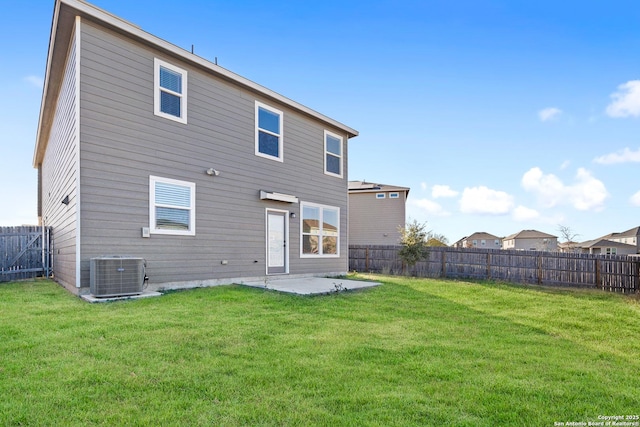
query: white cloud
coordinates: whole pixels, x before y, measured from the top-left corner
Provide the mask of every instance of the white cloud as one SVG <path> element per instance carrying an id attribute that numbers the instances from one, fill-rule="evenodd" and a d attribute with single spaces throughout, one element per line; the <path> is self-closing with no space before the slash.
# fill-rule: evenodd
<path id="1" fill-rule="evenodd" d="M 631 196 L 630 200 L 631 204 L 635 206 L 640 207 L 640 191 L 638 191 L 632 196 Z"/>
<path id="2" fill-rule="evenodd" d="M 553 174 L 544 175 L 541 169 L 536 167 L 532 168 L 523 175 L 521 182 L 522 187 L 527 191 L 537 193 L 539 200 L 543 205 L 545 207 L 552 207 L 558 204 L 564 196 L 564 184 Z"/>
<path id="3" fill-rule="evenodd" d="M 513 211 L 512 215 L 514 220 L 520 222 L 524 222 L 533 220 L 539 218 L 540 216 L 539 212 L 533 209 L 528 208 L 521 205 L 518 205 Z"/>
<path id="4" fill-rule="evenodd" d="M 442 217 L 451 215 L 438 203 L 428 199 L 419 199 L 417 200 L 410 200 L 409 203 L 419 208 L 424 211 L 428 214 Z"/>
<path id="5" fill-rule="evenodd" d="M 605 200 L 609 195 L 603 183 L 591 175 L 591 172 L 583 168 L 578 169 L 574 185 L 565 185 L 559 178 L 552 174 L 545 175 L 540 168 L 535 167 L 524 173 L 521 183 L 523 188 L 527 191 L 537 194 L 539 202 L 546 207 L 553 207 L 557 205 L 568 203 L 576 209 L 581 211 L 594 210 L 602 210 Z"/>
<path id="6" fill-rule="evenodd" d="M 427 183 L 425 182 L 421 182 L 421 184 L 420 185 L 422 190 L 425 191 L 427 190 Z"/>
<path id="7" fill-rule="evenodd" d="M 618 86 L 618 91 L 611 95 L 612 101 L 606 108 L 606 113 L 611 117 L 619 117 L 640 116 L 640 80 L 632 80 Z"/>
<path id="8" fill-rule="evenodd" d="M 42 90 L 44 82 L 43 78 L 38 76 L 32 75 L 28 76 L 25 76 L 23 80 L 28 83 Z"/>
<path id="9" fill-rule="evenodd" d="M 562 110 L 559 109 L 555 107 L 550 107 L 540 110 L 538 113 L 539 119 L 543 122 L 550 121 L 558 118 L 559 115 L 562 114 Z"/>
<path id="10" fill-rule="evenodd" d="M 459 192 L 452 189 L 447 185 L 434 185 L 432 189 L 432 197 L 435 198 L 449 198 L 457 196 Z"/>
<path id="11" fill-rule="evenodd" d="M 570 192 L 569 200 L 576 209 L 584 211 L 594 209 L 599 210 L 603 208 L 604 201 L 609 195 L 603 182 L 592 176 L 591 172 L 583 168 L 579 168 L 576 175 L 577 183 L 569 188 Z"/>
<path id="12" fill-rule="evenodd" d="M 505 192 L 490 189 L 484 186 L 479 187 L 465 188 L 460 201 L 460 209 L 462 213 L 499 215 L 508 213 L 513 207 L 513 197 Z"/>
<path id="13" fill-rule="evenodd" d="M 563 162 L 560 167 L 561 170 L 564 170 L 570 166 L 571 162 L 570 160 L 567 160 Z"/>
<path id="14" fill-rule="evenodd" d="M 594 162 L 607 165 L 612 164 L 632 162 L 640 162 L 640 149 L 633 151 L 628 148 L 624 148 L 623 150 L 619 150 L 615 153 L 611 153 L 598 157 L 593 160 Z"/>

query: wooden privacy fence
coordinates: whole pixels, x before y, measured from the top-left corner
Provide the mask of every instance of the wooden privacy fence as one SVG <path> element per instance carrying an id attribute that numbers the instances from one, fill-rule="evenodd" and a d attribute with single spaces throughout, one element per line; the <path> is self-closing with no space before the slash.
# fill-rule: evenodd
<path id="1" fill-rule="evenodd" d="M 19 227 L 0 227 L 0 282 L 32 278 L 42 276 L 49 277 L 51 272 L 50 229 L 37 226 L 21 226 Z"/>
<path id="2" fill-rule="evenodd" d="M 414 267 L 406 268 L 398 254 L 400 246 L 374 246 L 354 245 L 349 247 L 349 267 L 351 271 L 371 272 L 400 275 L 404 273 L 421 277 L 436 277 L 462 279 L 485 279 L 530 284 L 597 288 L 609 291 L 631 293 L 640 290 L 640 258 L 626 255 L 599 255 L 535 251 L 439 247 L 429 247 L 429 258 L 419 262 Z"/>

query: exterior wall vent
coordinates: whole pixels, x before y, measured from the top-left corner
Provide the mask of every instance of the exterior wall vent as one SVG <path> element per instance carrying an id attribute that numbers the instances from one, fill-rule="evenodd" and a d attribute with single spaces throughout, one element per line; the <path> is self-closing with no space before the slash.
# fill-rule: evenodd
<path id="1" fill-rule="evenodd" d="M 93 296 L 98 297 L 108 297 L 134 295 L 142 294 L 145 280 L 145 259 L 139 258 L 116 256 L 111 257 L 101 257 L 91 258 L 90 263 L 90 291 Z"/>

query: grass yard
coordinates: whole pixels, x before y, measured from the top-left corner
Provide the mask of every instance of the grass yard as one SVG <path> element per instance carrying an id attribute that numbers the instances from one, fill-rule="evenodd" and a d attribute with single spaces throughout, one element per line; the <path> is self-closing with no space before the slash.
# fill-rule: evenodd
<path id="1" fill-rule="evenodd" d="M 74 425 L 369 426 L 450 425 L 461 426 L 552 426 L 556 423 L 600 421 L 598 416 L 640 415 L 640 305 L 637 298 L 591 291 L 561 290 L 510 285 L 373 276 L 384 285 L 361 292 L 349 292 L 316 297 L 300 297 L 236 285 L 171 293 L 158 298 L 92 305 L 80 300 L 49 280 L 0 284 L 0 425 Z"/>

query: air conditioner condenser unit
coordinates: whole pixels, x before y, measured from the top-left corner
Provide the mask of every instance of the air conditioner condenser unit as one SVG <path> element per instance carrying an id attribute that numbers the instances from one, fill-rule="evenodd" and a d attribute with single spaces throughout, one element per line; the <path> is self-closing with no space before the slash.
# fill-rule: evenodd
<path id="1" fill-rule="evenodd" d="M 98 297 L 104 297 L 127 296 L 140 294 L 143 292 L 145 280 L 145 260 L 141 258 L 118 256 L 112 256 L 110 257 L 101 257 L 91 258 L 90 263 L 90 291 L 93 296 Z"/>

